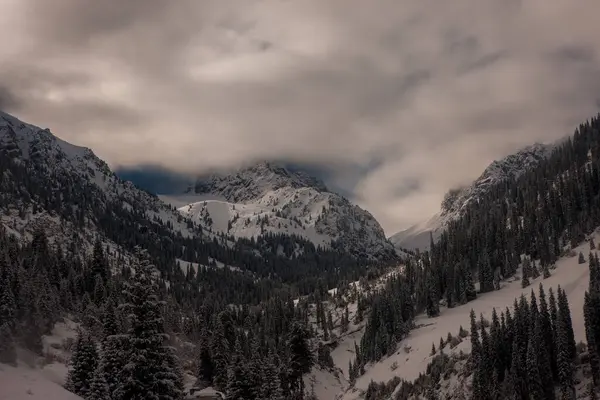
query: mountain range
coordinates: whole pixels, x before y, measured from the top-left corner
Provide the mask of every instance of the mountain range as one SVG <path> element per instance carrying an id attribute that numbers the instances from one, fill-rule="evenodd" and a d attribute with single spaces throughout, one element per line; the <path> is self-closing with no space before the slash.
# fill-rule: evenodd
<path id="1" fill-rule="evenodd" d="M 177 181 L 178 193 L 158 196 L 120 178 L 89 149 L 71 145 L 50 132 L 0 112 L 0 272 L 0 392 L 9 375 L 12 394 L 41 395 L 40 389 L 27 388 L 33 375 L 52 392 L 61 386 L 88 399 L 85 383 L 94 377 L 94 387 L 122 390 L 130 365 L 140 371 L 148 365 L 137 356 L 146 349 L 139 337 L 154 337 L 156 361 L 151 367 L 161 369 L 180 400 L 183 376 L 200 390 L 236 393 L 249 400 L 292 398 L 351 400 L 366 399 L 463 398 L 473 390 L 476 399 L 483 400 L 488 387 L 496 398 L 541 387 L 559 387 L 582 395 L 591 375 L 600 376 L 600 368 L 588 359 L 600 357 L 594 341 L 600 331 L 600 319 L 590 318 L 599 307 L 597 242 L 600 223 L 600 146 L 598 117 L 581 125 L 571 139 L 548 145 L 534 144 L 490 165 L 472 185 L 449 191 L 435 217 L 393 237 L 397 250 L 372 216 L 310 174 L 269 160 L 187 181 Z M 527 357 L 527 381 L 516 389 L 509 385 L 521 376 L 508 354 L 541 354 L 547 357 Z M 26 370 L 17 361 L 43 355 L 43 366 Z M 491 357 L 468 358 L 472 343 Z M 429 252 L 400 251 L 404 248 L 426 248 L 431 238 L 435 240 Z M 581 356 L 576 341 L 587 339 L 590 344 Z M 559 376 L 575 375 L 574 365 L 579 382 L 568 382 Z M 546 303 L 543 285 L 553 289 Z M 548 366 L 565 372 L 554 377 Z M 539 303 L 531 287 L 539 288 Z M 495 367 L 504 374 L 488 374 Z"/>

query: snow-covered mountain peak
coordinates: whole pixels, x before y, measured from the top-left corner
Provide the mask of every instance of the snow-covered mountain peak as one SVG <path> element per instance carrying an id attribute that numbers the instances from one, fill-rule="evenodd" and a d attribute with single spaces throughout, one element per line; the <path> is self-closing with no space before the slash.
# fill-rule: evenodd
<path id="1" fill-rule="evenodd" d="M 193 191 L 199 196 L 195 201 L 187 194 L 188 203 L 178 209 L 185 215 L 206 228 L 238 237 L 255 237 L 269 233 L 295 235 L 301 236 L 319 246 L 327 247 L 333 245 L 359 257 L 372 258 L 391 258 L 395 256 L 393 246 L 385 237 L 384 231 L 372 215 L 338 194 L 329 191 L 321 180 L 301 171 L 293 171 L 280 165 L 269 162 L 261 162 L 255 165 L 239 169 L 229 174 L 216 174 L 206 180 L 199 180 Z M 170 196 L 164 200 L 174 204 L 178 199 Z"/>
<path id="2" fill-rule="evenodd" d="M 253 165 L 244 167 L 230 173 L 213 175 L 207 179 L 199 179 L 192 190 L 198 194 L 208 193 L 220 195 L 232 202 L 245 202 L 259 199 L 268 192 L 277 190 L 284 187 L 290 187 L 295 189 L 307 187 L 322 192 L 328 191 L 324 183 L 319 179 L 311 176 L 301 171 L 293 171 L 276 163 L 265 161 Z"/>
<path id="3" fill-rule="evenodd" d="M 441 206 L 440 212 L 427 221 L 413 226 L 390 237 L 390 241 L 400 248 L 417 248 L 424 249 L 429 246 L 430 234 L 436 239 L 445 229 L 449 223 L 461 217 L 471 203 L 486 195 L 491 188 L 502 182 L 516 179 L 525 172 L 541 162 L 551 154 L 557 143 L 549 144 L 534 143 L 500 160 L 493 161 L 471 185 L 460 188 L 451 189 L 444 197 Z"/>

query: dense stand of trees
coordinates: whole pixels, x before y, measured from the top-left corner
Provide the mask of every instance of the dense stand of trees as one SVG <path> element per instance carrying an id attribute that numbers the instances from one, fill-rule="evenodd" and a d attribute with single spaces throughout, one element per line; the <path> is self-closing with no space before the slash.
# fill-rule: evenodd
<path id="1" fill-rule="evenodd" d="M 415 254 L 412 260 L 407 261 L 402 285 L 387 285 L 380 294 L 367 300 L 372 305 L 375 312 L 367 322 L 365 333 L 357 350 L 357 358 L 350 366 L 350 380 L 361 374 L 363 363 L 378 360 L 396 347 L 397 342 L 403 338 L 404 329 L 394 329 L 392 335 L 387 328 L 401 321 L 405 323 L 411 321 L 403 318 L 406 314 L 397 306 L 390 312 L 378 310 L 380 299 L 390 298 L 401 304 L 409 292 L 415 314 L 424 311 L 431 317 L 438 316 L 440 302 L 449 308 L 472 301 L 477 296 L 473 274 L 477 275 L 480 294 L 499 289 L 501 279 L 513 276 L 521 265 L 522 287 L 528 287 L 532 278 L 550 276 L 550 268 L 563 253 L 566 245 L 574 247 L 600 224 L 600 119 L 596 117 L 578 127 L 574 135 L 555 148 L 550 157 L 522 174 L 516 181 L 498 182 L 485 196 L 473 200 L 464 211 L 462 217 L 451 223 L 437 242 L 431 240 L 430 251 Z M 585 257 L 580 253 L 580 263 Z M 589 294 L 590 304 L 595 304 Z"/>
<path id="2" fill-rule="evenodd" d="M 556 147 L 550 156 L 535 167 L 523 173 L 516 181 L 504 181 L 494 186 L 482 197 L 471 202 L 462 217 L 452 223 L 436 243 L 432 243 L 430 254 L 430 271 L 435 276 L 436 292 L 440 299 L 446 297 L 450 306 L 457 300 L 455 287 L 457 277 L 465 278 L 459 265 L 465 265 L 464 271 L 477 269 L 481 293 L 497 289 L 499 278 L 514 275 L 523 254 L 532 260 L 539 260 L 538 267 L 526 268 L 526 274 L 533 276 L 544 271 L 554 263 L 560 255 L 565 244 L 578 245 L 600 222 L 600 119 L 596 117 L 578 127 L 574 135 Z"/>
<path id="3" fill-rule="evenodd" d="M 226 306 L 207 300 L 195 310 L 183 307 L 160 284 L 146 253 L 138 250 L 137 255 L 122 273 L 113 274 L 104 249 L 98 242 L 90 256 L 80 259 L 81 249 L 72 254 L 49 242 L 41 229 L 30 244 L 23 245 L 12 236 L 0 230 L 0 361 L 8 363 L 16 362 L 16 346 L 20 345 L 40 353 L 42 349 L 41 336 L 48 333 L 62 315 L 71 314 L 81 318 L 83 325 L 76 342 L 66 388 L 88 399 L 179 399 L 182 395 L 182 365 L 176 354 L 180 337 L 196 342 L 196 372 L 200 385 L 211 386 L 230 394 L 231 399 L 265 399 L 302 398 L 305 389 L 302 377 L 314 364 L 316 351 L 311 343 L 312 333 L 307 327 L 308 309 L 306 304 L 295 308 L 291 300 L 272 295 L 271 300 L 259 306 Z"/>

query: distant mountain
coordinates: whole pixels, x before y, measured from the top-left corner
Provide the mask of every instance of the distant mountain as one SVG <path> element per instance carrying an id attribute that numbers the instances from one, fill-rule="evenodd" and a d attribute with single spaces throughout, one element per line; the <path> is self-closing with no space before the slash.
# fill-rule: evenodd
<path id="1" fill-rule="evenodd" d="M 492 188 L 500 183 L 513 180 L 537 165 L 550 155 L 556 144 L 543 144 L 537 143 L 522 149 L 500 160 L 492 162 L 485 170 L 482 175 L 469 186 L 451 190 L 446 194 L 442 203 L 440 212 L 436 214 L 426 221 L 412 226 L 391 236 L 389 240 L 396 246 L 400 248 L 414 249 L 418 248 L 423 250 L 429 247 L 431 234 L 435 240 L 446 228 L 449 222 L 454 221 L 462 216 L 469 205 L 476 202 Z"/>
<path id="2" fill-rule="evenodd" d="M 394 246 L 386 239 L 383 229 L 370 213 L 353 204 L 341 195 L 331 192 L 322 181 L 300 170 L 293 170 L 273 162 L 261 162 L 255 165 L 212 176 L 198 181 L 183 196 L 160 196 L 166 201 L 178 207 L 180 212 L 205 228 L 239 237 L 257 237 L 268 233 L 296 235 L 306 238 L 316 245 L 326 248 L 332 246 L 360 258 L 379 259 L 390 259 L 395 257 Z"/>

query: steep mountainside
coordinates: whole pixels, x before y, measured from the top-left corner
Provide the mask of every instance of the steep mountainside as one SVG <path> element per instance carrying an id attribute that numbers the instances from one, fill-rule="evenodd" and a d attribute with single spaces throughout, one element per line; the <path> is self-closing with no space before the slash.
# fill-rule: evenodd
<path id="1" fill-rule="evenodd" d="M 476 202 L 488 193 L 491 189 L 504 182 L 515 180 L 524 173 L 537 165 L 549 156 L 556 144 L 543 144 L 537 143 L 522 149 L 500 160 L 492 162 L 485 170 L 482 175 L 469 186 L 451 190 L 446 194 L 442 203 L 440 212 L 436 214 L 428 220 L 410 227 L 393 235 L 389 238 L 392 243 L 400 248 L 417 249 L 415 248 L 425 249 L 429 248 L 431 234 L 435 240 L 445 230 L 450 222 L 456 220 L 464 215 L 466 210 L 472 203 Z"/>
<path id="2" fill-rule="evenodd" d="M 235 237 L 251 238 L 266 234 L 292 234 L 306 238 L 316 245 L 326 248 L 332 246 L 361 258 L 376 259 L 391 259 L 395 257 L 393 245 L 386 239 L 383 229 L 370 213 L 353 204 L 345 198 L 328 190 L 323 182 L 302 172 L 291 171 L 274 163 L 264 162 L 224 175 L 215 175 L 207 180 L 199 181 L 190 191 L 199 196 L 195 202 L 189 192 L 185 197 L 190 203 L 179 207 L 180 212 L 205 228 L 217 232 L 222 232 Z M 162 198 L 174 204 L 182 197 L 168 196 Z"/>
<path id="3" fill-rule="evenodd" d="M 31 234 L 39 223 L 43 223 L 45 229 L 67 230 L 62 222 L 73 224 L 83 233 L 94 234 L 93 230 L 103 231 L 107 229 L 104 218 L 121 213 L 130 213 L 142 216 L 143 222 L 137 229 L 142 234 L 153 224 L 168 226 L 170 234 L 190 237 L 199 233 L 170 207 L 151 194 L 138 189 L 132 183 L 119 180 L 104 162 L 89 149 L 72 145 L 56 137 L 48 130 L 24 123 L 13 116 L 0 112 L 0 151 L 3 155 L 2 205 L 6 208 L 1 220 L 4 226 L 20 234 Z"/>
<path id="4" fill-rule="evenodd" d="M 332 221 L 341 230 L 353 233 L 341 237 L 337 248 L 321 250 L 303 237 L 296 235 L 262 235 L 260 240 L 223 234 L 216 229 L 203 229 L 196 215 L 178 211 L 157 197 L 119 178 L 89 149 L 72 145 L 56 137 L 48 130 L 27 124 L 8 114 L 0 113 L 0 211 L 0 221 L 8 231 L 29 241 L 35 231 L 41 227 L 52 242 L 71 243 L 89 253 L 97 239 L 110 249 L 110 257 L 115 260 L 131 255 L 136 245 L 147 250 L 167 281 L 172 281 L 179 270 L 178 263 L 186 270 L 188 263 L 208 267 L 225 265 L 248 274 L 228 277 L 230 281 L 241 280 L 258 292 L 261 285 L 272 285 L 267 280 L 273 278 L 279 279 L 277 285 L 296 285 L 301 292 L 309 291 L 322 279 L 330 288 L 340 276 L 348 275 L 355 279 L 365 266 L 366 258 L 360 261 L 342 249 L 350 248 L 356 256 L 365 256 L 360 247 L 375 249 L 371 252 L 389 260 L 396 260 L 393 245 L 387 242 L 379 225 L 365 212 L 334 196 L 325 208 L 343 207 L 349 215 L 347 226 L 342 224 L 347 220 L 339 218 Z M 231 287 L 227 292 L 219 289 L 219 294 L 231 301 L 240 301 L 241 292 Z M 314 181 L 299 174 L 292 181 L 297 187 Z M 374 231 L 381 240 L 381 246 L 367 239 Z M 324 224 L 318 232 L 324 236 L 334 227 Z M 219 280 L 215 273 L 211 272 L 211 279 Z M 260 296 L 267 296 L 266 291 L 260 291 Z M 265 213 L 261 223 L 266 226 Z M 367 220 L 362 226 L 360 217 Z M 218 215 L 212 216 L 218 224 Z M 243 197 L 243 189 L 237 195 Z M 219 202 L 211 205 L 219 208 Z M 284 186 L 278 190 L 289 190 Z M 281 207 L 281 212 L 289 212 Z"/>

